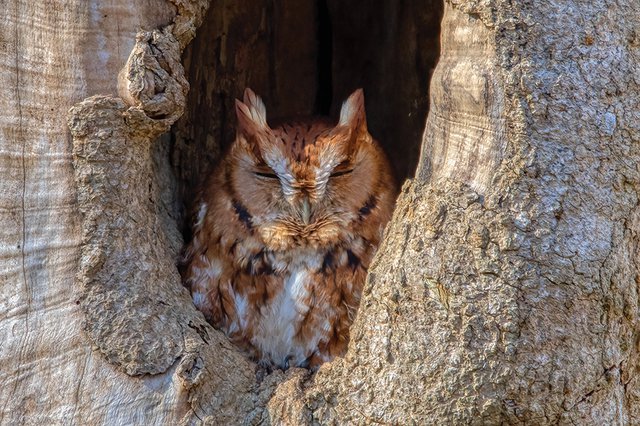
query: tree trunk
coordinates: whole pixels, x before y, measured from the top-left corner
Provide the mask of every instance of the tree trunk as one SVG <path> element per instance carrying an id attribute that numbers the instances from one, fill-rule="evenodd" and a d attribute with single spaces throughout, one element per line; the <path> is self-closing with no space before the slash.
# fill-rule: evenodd
<path id="1" fill-rule="evenodd" d="M 2 120 L 2 141 L 0 145 L 0 252 L 0 383 L 0 424 L 82 424 L 177 423 L 186 411 L 186 397 L 167 375 L 131 377 L 109 363 L 81 331 L 85 315 L 78 303 L 83 291 L 76 279 L 82 246 L 82 220 L 79 214 L 72 156 L 72 143 L 67 124 L 68 109 L 91 93 L 116 94 L 118 74 L 134 46 L 138 27 L 153 28 L 172 22 L 177 8 L 167 2 L 154 1 L 132 2 L 69 1 L 65 2 L 36 2 L 25 0 L 2 2 L 4 16 L 0 28 L 0 60 L 2 64 L 0 100 Z"/>
<path id="2" fill-rule="evenodd" d="M 539 2 L 525 0 L 447 1 L 442 23 L 440 60 L 431 80 L 430 106 L 416 178 L 405 183 L 382 245 L 371 268 L 347 355 L 311 374 L 301 368 L 257 378 L 252 364 L 203 319 L 180 284 L 175 262 L 180 245 L 178 184 L 194 179 L 184 168 L 193 152 L 185 150 L 184 137 L 198 137 L 191 120 L 174 127 L 173 138 L 159 137 L 188 109 L 187 80 L 179 58 L 205 16 L 207 0 L 113 2 L 75 1 L 63 5 L 18 1 L 6 6 L 1 32 L 3 143 L 0 149 L 1 292 L 0 319 L 0 424 L 197 424 L 372 424 L 640 424 L 638 301 L 640 117 L 639 100 L 640 6 L 636 0 Z M 257 20 L 256 9 L 222 3 L 209 13 L 225 25 L 249 14 Z M 191 67 L 189 78 L 201 82 L 192 92 L 208 85 L 245 84 L 231 81 L 237 62 L 209 81 Z M 292 96 L 277 79 L 269 84 L 271 97 Z M 176 180 L 168 160 L 182 153 Z M 323 84 L 312 78 L 303 84 L 309 94 Z M 263 60 L 276 64 L 289 54 L 286 50 Z M 279 105 L 308 112 L 310 103 Z M 226 112 L 225 101 L 206 103 Z M 309 20 L 315 12 L 300 6 Z M 301 36 L 301 45 L 314 44 Z"/>

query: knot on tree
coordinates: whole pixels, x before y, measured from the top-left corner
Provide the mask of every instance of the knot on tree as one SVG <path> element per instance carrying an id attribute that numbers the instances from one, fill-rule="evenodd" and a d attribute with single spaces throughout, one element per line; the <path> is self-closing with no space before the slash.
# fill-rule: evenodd
<path id="1" fill-rule="evenodd" d="M 130 106 L 140 109 L 151 119 L 163 121 L 168 127 L 180 117 L 184 110 L 189 84 L 184 74 L 184 69 L 180 61 L 181 49 L 180 44 L 172 32 L 173 25 L 150 31 L 139 31 L 136 37 L 136 43 L 124 67 L 119 76 L 118 87 L 120 97 Z"/>

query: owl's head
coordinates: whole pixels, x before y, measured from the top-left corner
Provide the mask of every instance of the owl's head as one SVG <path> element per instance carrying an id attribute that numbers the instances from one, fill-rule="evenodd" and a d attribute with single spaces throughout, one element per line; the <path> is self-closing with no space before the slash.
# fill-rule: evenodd
<path id="1" fill-rule="evenodd" d="M 226 172 L 234 193 L 251 218 L 252 228 L 258 232 L 265 245 L 272 250 L 282 250 L 297 247 L 320 247 L 349 242 L 355 225 L 362 224 L 364 211 L 369 216 L 378 205 L 389 205 L 388 200 L 380 200 L 379 197 L 391 197 L 389 189 L 393 185 L 386 159 L 382 151 L 367 129 L 363 90 L 357 90 L 343 103 L 338 124 L 325 119 L 311 119 L 271 126 L 267 122 L 265 104 L 249 89 L 245 89 L 243 102 L 236 100 L 236 110 L 238 122 L 236 138 L 228 157 Z"/>

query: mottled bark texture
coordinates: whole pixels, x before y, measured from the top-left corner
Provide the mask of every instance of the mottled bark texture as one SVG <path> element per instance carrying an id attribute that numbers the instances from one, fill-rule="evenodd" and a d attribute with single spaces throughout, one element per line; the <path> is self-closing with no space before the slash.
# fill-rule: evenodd
<path id="1" fill-rule="evenodd" d="M 134 380 L 114 368 L 99 352 L 93 351 L 90 342 L 82 332 L 83 313 L 77 304 L 82 290 L 76 281 L 81 243 L 81 223 L 76 200 L 71 139 L 67 125 L 67 112 L 72 105 L 90 94 L 116 92 L 118 74 L 134 45 L 138 27 L 153 28 L 170 23 L 176 9 L 170 2 L 140 1 L 136 3 L 88 1 L 62 2 L 37 2 L 25 0 L 2 2 L 3 18 L 0 24 L 0 62 L 2 66 L 0 98 L 0 224 L 0 384 L 0 424 L 75 424 L 126 423 L 132 419 L 144 417 L 149 421 L 178 419 L 182 415 L 165 404 L 179 397 L 173 390 L 155 391 L 154 384 L 164 383 L 163 379 L 149 376 Z"/>
<path id="2" fill-rule="evenodd" d="M 640 5 L 633 1 L 576 3 L 495 1 L 490 8 L 483 2 L 450 2 L 443 21 L 442 56 L 432 80 L 432 101 L 417 178 L 405 187 L 370 276 L 368 290 L 354 329 L 354 339 L 344 362 L 316 376 L 315 385 L 320 396 L 332 389 L 335 403 L 324 407 L 326 418 L 358 419 L 365 412 L 371 420 L 390 422 L 411 419 L 418 423 L 495 424 L 638 424 L 638 217 L 639 107 L 637 66 L 639 57 L 637 27 Z M 337 379 L 348 371 L 348 380 Z"/>
<path id="3" fill-rule="evenodd" d="M 16 1 L 7 6 L 1 32 L 3 144 L 0 148 L 0 240 L 0 342 L 0 423 L 7 424 L 372 424 L 640 424 L 638 305 L 640 117 L 639 105 L 640 7 L 636 0 L 543 2 L 504 0 L 446 2 L 442 33 L 442 56 L 431 83 L 431 105 L 416 179 L 406 183 L 370 274 L 347 355 L 310 375 L 302 369 L 256 378 L 254 367 L 196 312 L 178 278 L 174 259 L 181 240 L 175 223 L 176 184 L 167 161 L 170 141 L 159 137 L 185 109 L 187 83 L 178 59 L 204 15 L 207 0 L 164 2 L 73 2 L 66 5 Z M 65 113 L 73 105 L 68 122 L 73 140 L 66 130 Z"/>

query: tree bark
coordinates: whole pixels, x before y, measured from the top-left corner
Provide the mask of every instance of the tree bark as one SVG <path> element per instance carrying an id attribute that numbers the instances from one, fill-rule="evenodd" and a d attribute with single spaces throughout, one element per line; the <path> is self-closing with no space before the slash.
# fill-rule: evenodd
<path id="1" fill-rule="evenodd" d="M 72 160 L 72 142 L 67 126 L 67 112 L 72 105 L 93 93 L 116 94 L 118 74 L 134 46 L 137 29 L 166 25 L 174 19 L 177 8 L 168 2 L 144 1 L 134 3 L 87 1 L 55 2 L 12 1 L 3 3 L 4 17 L 0 26 L 0 60 L 2 64 L 0 100 L 2 121 L 2 142 L 0 146 L 0 251 L 0 383 L 0 424 L 126 424 L 142 418 L 147 423 L 177 423 L 186 410 L 185 398 L 167 375 L 132 378 L 108 362 L 82 332 L 83 313 L 78 304 L 82 289 L 76 280 L 82 244 L 82 222 L 79 212 Z"/>
<path id="2" fill-rule="evenodd" d="M 257 378 L 253 365 L 202 319 L 182 287 L 174 264 L 180 241 L 171 205 L 172 177 L 159 138 L 184 111 L 187 84 L 179 58 L 205 13 L 207 1 L 137 2 L 117 1 L 107 8 L 99 2 L 71 2 L 63 6 L 17 1 L 8 6 L 2 26 L 2 145 L 0 149 L 0 216 L 1 230 L 0 351 L 0 423 L 7 424 L 166 424 L 367 424 L 371 423 L 468 424 L 639 424 L 638 339 L 640 128 L 638 60 L 640 55 L 640 5 L 634 0 L 548 2 L 451 0 L 445 3 L 440 61 L 431 80 L 431 101 L 417 176 L 405 184 L 369 276 L 347 355 L 310 374 L 301 368 Z"/>

